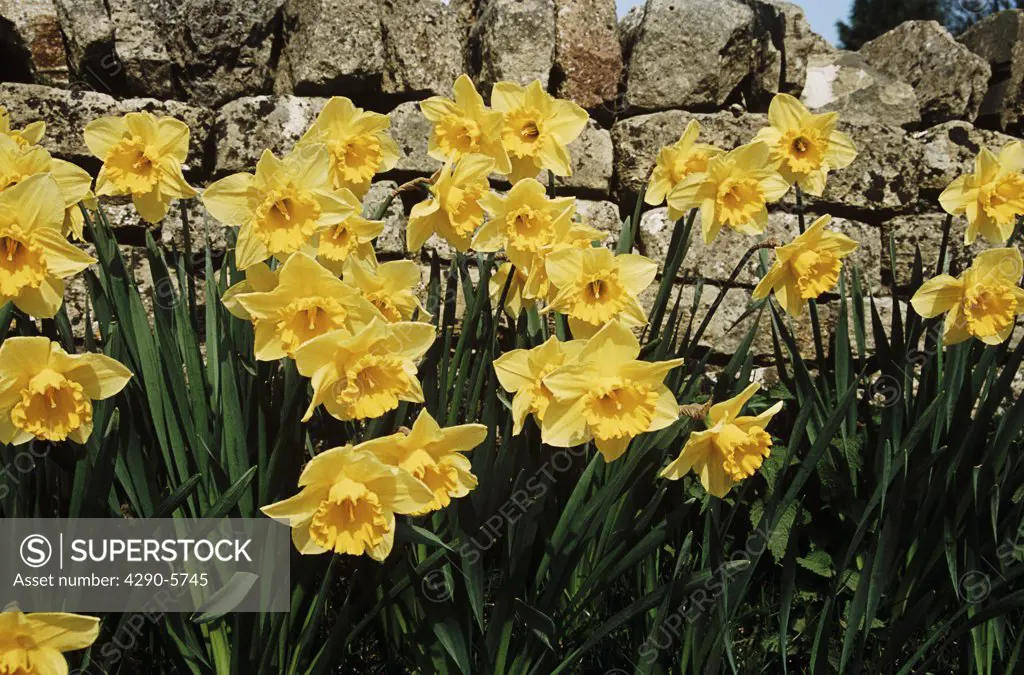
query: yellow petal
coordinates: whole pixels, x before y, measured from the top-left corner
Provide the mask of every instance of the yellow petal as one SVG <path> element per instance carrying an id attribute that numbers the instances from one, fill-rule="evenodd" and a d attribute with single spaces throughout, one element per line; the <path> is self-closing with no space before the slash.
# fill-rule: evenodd
<path id="1" fill-rule="evenodd" d="M 112 358 L 103 354 L 91 353 L 72 355 L 59 351 L 52 355 L 52 365 L 70 379 L 82 385 L 84 391 L 91 399 L 100 400 L 113 396 L 122 390 L 133 376 L 132 372 L 119 362 Z"/>
<path id="2" fill-rule="evenodd" d="M 971 268 L 975 273 L 976 278 L 990 283 L 995 280 L 1003 281 L 1013 286 L 1018 284 L 1024 272 L 1024 260 L 1020 251 L 1014 248 L 997 248 L 987 250 L 977 255 L 972 263 Z"/>
<path id="3" fill-rule="evenodd" d="M 768 115 L 770 124 L 775 128 L 783 131 L 801 127 L 803 123 L 810 115 L 806 107 L 798 100 L 791 95 L 779 93 L 770 102 Z"/>
<path id="4" fill-rule="evenodd" d="M 26 616 L 28 629 L 36 646 L 63 652 L 85 649 L 92 645 L 98 637 L 100 622 L 99 618 L 65 613 L 33 613 Z"/>
<path id="5" fill-rule="evenodd" d="M 631 295 L 637 296 L 653 282 L 657 274 L 658 264 L 645 256 L 633 254 L 622 254 L 615 257 L 615 261 L 619 268 L 619 278 Z"/>
<path id="6" fill-rule="evenodd" d="M 128 132 L 128 128 L 123 118 L 115 117 L 104 117 L 92 121 L 84 128 L 84 137 L 86 145 L 95 157 L 104 161 L 111 147 L 121 141 Z"/>
<path id="7" fill-rule="evenodd" d="M 963 293 L 963 282 L 949 275 L 944 274 L 931 279 L 925 282 L 914 295 L 911 300 L 911 305 L 918 314 L 926 319 L 948 311 L 960 303 Z"/>
<path id="8" fill-rule="evenodd" d="M 725 401 L 712 406 L 709 412 L 709 418 L 713 426 L 720 422 L 729 421 L 738 417 L 741 410 L 750 398 L 759 390 L 760 386 L 758 383 L 751 383 L 738 395 Z"/>

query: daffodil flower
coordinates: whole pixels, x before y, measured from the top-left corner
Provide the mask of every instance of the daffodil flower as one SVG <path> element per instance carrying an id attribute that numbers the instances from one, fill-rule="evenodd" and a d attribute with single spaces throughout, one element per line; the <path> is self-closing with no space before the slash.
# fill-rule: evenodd
<path id="1" fill-rule="evenodd" d="M 120 117 L 103 117 L 89 123 L 84 130 L 85 141 L 90 151 L 103 162 L 96 184 L 96 195 L 101 196 L 131 196 L 134 205 L 142 219 L 150 223 L 158 223 L 165 217 L 171 203 L 177 199 L 194 197 L 197 193 L 184 178 L 182 167 L 187 157 L 190 134 L 188 126 L 182 121 L 169 117 L 157 117 L 149 113 L 136 112 Z"/>
<path id="2" fill-rule="evenodd" d="M 638 300 L 639 293 L 652 283 L 657 273 L 657 263 L 641 255 L 631 254 L 615 255 L 605 247 L 581 249 L 573 248 L 552 253 L 546 257 L 546 271 L 551 283 L 558 289 L 557 294 L 543 312 L 558 311 L 567 315 L 573 336 L 577 338 L 590 338 L 615 318 L 627 326 L 639 326 L 646 323 L 646 315 Z"/>
<path id="3" fill-rule="evenodd" d="M 763 232 L 768 222 L 767 204 L 781 199 L 791 186 L 771 165 L 768 145 L 763 142 L 755 142 L 711 159 L 706 173 L 691 175 L 673 189 L 668 196 L 669 207 L 682 214 L 691 208 L 700 208 L 701 223 L 704 242 L 710 244 L 724 225 L 744 234 L 755 235 Z"/>
<path id="4" fill-rule="evenodd" d="M 309 340 L 332 331 L 341 330 L 349 334 L 355 333 L 380 316 L 379 312 L 354 288 L 336 277 L 333 273 L 302 253 L 295 253 L 280 268 L 277 285 L 271 291 L 238 294 L 233 297 L 255 323 L 255 355 L 258 360 L 271 361 L 286 357 L 294 358 L 297 349 Z"/>
<path id="5" fill-rule="evenodd" d="M 542 248 L 554 242 L 559 228 L 563 231 L 575 212 L 575 197 L 548 198 L 544 186 L 534 179 L 528 178 L 516 183 L 504 197 L 490 191 L 481 197 L 480 204 L 490 217 L 475 235 L 471 248 L 483 252 L 495 252 L 503 248 L 529 254 L 535 254 Z"/>
<path id="6" fill-rule="evenodd" d="M 430 315 L 420 302 L 414 290 L 421 284 L 420 268 L 414 261 L 401 260 L 378 263 L 372 251 L 367 259 L 350 258 L 344 269 L 344 280 L 355 287 L 368 302 L 376 308 L 385 321 L 392 323 L 412 320 L 414 314 L 419 311 L 419 320 L 430 320 Z"/>
<path id="7" fill-rule="evenodd" d="M 682 364 L 682 359 L 655 362 L 637 361 L 641 345 L 631 331 L 619 322 L 613 321 L 600 330 L 580 351 L 576 359 L 544 377 L 543 383 L 555 398 L 547 404 L 542 425 L 542 442 L 557 447 L 571 447 L 592 439 L 607 462 L 620 458 L 634 436 L 666 428 L 678 419 L 678 406 L 674 395 L 664 384 L 664 379 L 670 370 Z"/>
<path id="8" fill-rule="evenodd" d="M 510 182 L 515 183 L 523 179 L 536 177 L 541 170 L 548 170 L 557 176 L 571 176 L 571 157 L 566 147 L 582 133 L 589 117 L 585 110 L 572 102 L 556 99 L 546 92 L 537 79 L 525 87 L 509 82 L 499 82 L 492 88 L 491 101 L 493 108 L 505 114 L 502 141 L 511 161 Z"/>
<path id="9" fill-rule="evenodd" d="M 677 142 L 661 149 L 658 154 L 651 178 L 644 195 L 644 200 L 648 205 L 657 206 L 664 202 L 668 195 L 679 184 L 688 177 L 703 174 L 707 172 L 711 158 L 724 152 L 713 145 L 696 143 L 701 127 L 697 120 L 691 120 Z M 674 221 L 681 219 L 686 213 L 677 210 L 669 204 L 668 209 L 669 218 Z"/>
<path id="10" fill-rule="evenodd" d="M 431 324 L 420 322 L 402 322 L 390 324 L 376 318 L 365 328 L 354 335 L 344 331 L 334 331 L 308 341 L 297 350 L 295 357 L 299 372 L 312 380 L 313 398 L 303 418 L 307 422 L 321 403 L 333 417 L 343 420 L 376 418 L 398 407 L 399 401 L 423 403 L 423 392 L 417 377 L 417 363 L 434 342 L 435 330 Z"/>
<path id="11" fill-rule="evenodd" d="M 743 407 L 760 387 L 757 383 L 752 383 L 735 397 L 711 407 L 708 416 L 708 430 L 691 432 L 679 456 L 660 473 L 661 477 L 677 481 L 692 470 L 698 474 L 704 488 L 712 495 L 719 498 L 724 497 L 732 487 L 755 473 L 770 454 L 772 443 L 771 437 L 764 428 L 783 407 L 781 400 L 757 416 L 740 416 Z"/>
<path id="12" fill-rule="evenodd" d="M 978 255 L 969 269 L 957 278 L 944 274 L 925 282 L 911 299 L 911 305 L 920 316 L 929 319 L 945 312 L 943 345 L 953 345 L 975 337 L 990 345 L 1000 344 L 1008 339 L 1013 332 L 1015 317 L 1024 313 L 1024 289 L 1018 287 L 1024 268 L 1024 260 L 1017 249 L 999 248 L 988 250 Z"/>
<path id="13" fill-rule="evenodd" d="M 21 129 L 15 129 L 12 127 L 8 110 L 2 105 L 0 105 L 0 136 L 5 136 L 10 138 L 16 142 L 19 146 L 24 147 L 38 144 L 44 136 L 46 127 L 45 122 L 41 121 L 32 122 Z"/>
<path id="14" fill-rule="evenodd" d="M 318 455 L 308 463 L 299 478 L 300 493 L 293 497 L 262 508 L 264 515 L 279 520 L 287 520 L 292 530 L 292 541 L 302 555 L 315 555 L 330 552 L 351 555 L 367 555 L 378 562 L 384 560 L 393 548 L 396 522 L 395 514 L 408 514 L 421 511 L 434 501 L 435 496 L 429 488 L 406 471 L 384 464 L 374 454 L 361 450 L 361 446 L 347 446 L 330 449 Z"/>
<path id="15" fill-rule="evenodd" d="M 349 98 L 335 96 L 329 100 L 312 125 L 300 139 L 297 148 L 324 144 L 329 152 L 330 164 L 329 168 L 330 178 L 335 189 L 347 188 L 360 198 L 366 195 L 375 174 L 393 169 L 399 158 L 398 146 L 387 132 L 390 126 L 390 119 L 387 115 L 366 111 L 355 106 Z"/>
<path id="16" fill-rule="evenodd" d="M 532 349 L 518 349 L 505 353 L 493 363 L 499 383 L 506 391 L 513 393 L 512 410 L 514 424 L 513 435 L 517 435 L 521 432 L 527 416 L 533 414 L 539 426 L 543 424 L 548 407 L 554 400 L 554 395 L 544 382 L 544 378 L 563 366 L 576 360 L 587 342 L 583 339 L 562 342 L 553 336 L 541 345 Z"/>
<path id="17" fill-rule="evenodd" d="M 433 494 L 432 502 L 410 515 L 420 515 L 444 508 L 450 504 L 452 499 L 464 497 L 477 486 L 477 478 L 472 472 L 471 462 L 464 454 L 482 443 L 487 437 L 487 427 L 480 424 L 468 424 L 442 428 L 425 409 L 420 411 L 411 429 L 368 441 L 358 447 L 372 453 L 385 464 L 396 467 L 410 474 L 428 487 Z"/>
<path id="18" fill-rule="evenodd" d="M 410 214 L 407 230 L 407 246 L 409 251 L 418 251 L 432 234 L 437 233 L 462 253 L 469 249 L 474 234 L 484 219 L 484 210 L 478 201 L 488 193 L 489 186 L 488 176 L 494 168 L 494 160 L 483 155 L 468 155 L 456 165 L 446 164 L 439 172 L 436 180 L 430 187 L 430 197 L 414 206 Z"/>
<path id="19" fill-rule="evenodd" d="M 770 103 L 768 115 L 770 126 L 760 130 L 754 140 L 766 142 L 771 149 L 771 158 L 776 168 L 787 182 L 798 185 L 804 192 L 818 197 L 823 193 L 829 171 L 844 168 L 851 164 L 857 155 L 856 148 L 849 136 L 835 129 L 838 119 L 838 112 L 813 114 L 797 99 L 787 94 L 777 94 Z"/>
<path id="20" fill-rule="evenodd" d="M 33 438 L 52 441 L 70 440 L 83 445 L 90 435 L 93 427 L 93 401 L 109 398 L 123 389 L 133 375 L 122 364 L 102 354 L 68 355 L 58 344 L 44 337 L 8 337 L 0 346 L 0 442 L 15 445 L 25 443 Z"/>
<path id="21" fill-rule="evenodd" d="M 989 243 L 999 245 L 1006 243 L 1012 234 L 1018 217 L 1024 215 L 1024 143 L 1013 141 L 1005 146 L 998 155 L 983 147 L 976 158 L 974 173 L 958 177 L 940 194 L 939 201 L 943 208 L 952 215 L 966 215 L 968 222 L 965 238 L 965 244 L 973 244 L 979 235 Z"/>
<path id="22" fill-rule="evenodd" d="M 71 233 L 79 240 L 83 240 L 84 218 L 79 205 L 83 203 L 88 205 L 95 201 L 91 188 L 92 178 L 86 171 L 69 162 L 52 158 L 50 154 L 42 147 L 33 145 L 20 146 L 9 137 L 0 135 L 0 191 L 16 185 L 31 176 L 49 173 L 57 183 L 63 197 L 64 211 L 62 231 L 64 235 Z"/>
<path id="23" fill-rule="evenodd" d="M 546 262 L 549 256 L 560 251 L 576 249 L 585 251 L 592 248 L 605 237 L 604 233 L 582 222 L 577 222 L 574 217 L 575 203 L 554 221 L 554 234 L 553 239 L 533 252 L 516 248 L 508 248 L 507 253 L 509 259 L 518 269 L 526 272 L 526 279 L 523 290 L 523 302 L 532 303 L 541 300 L 553 302 L 559 290 L 548 276 Z"/>
<path id="24" fill-rule="evenodd" d="M 35 613 L 25 614 L 17 610 L 0 611 L 0 673 L 15 675 L 67 675 L 69 666 L 63 653 L 85 649 L 93 645 L 99 635 L 100 623 L 99 618 L 65 613 Z"/>
<path id="25" fill-rule="evenodd" d="M 39 318 L 52 318 L 63 303 L 64 281 L 97 261 L 68 242 L 61 233 L 64 218 L 63 199 L 58 185 L 48 173 L 30 177 L 0 193 L 0 306 L 10 302 L 27 314 Z"/>
<path id="26" fill-rule="evenodd" d="M 317 247 L 317 260 L 337 275 L 341 275 L 345 261 L 356 258 L 365 259 L 374 256 L 372 241 L 382 233 L 385 222 L 377 220 L 368 220 L 360 215 L 361 205 L 357 198 L 346 188 L 335 193 L 353 209 L 354 213 L 343 221 L 320 232 Z"/>
<path id="27" fill-rule="evenodd" d="M 443 162 L 456 162 L 471 154 L 482 154 L 495 160 L 495 171 L 506 175 L 511 172 L 511 163 L 502 142 L 504 119 L 502 112 L 489 110 L 467 74 L 461 74 L 454 84 L 454 101 L 440 96 L 431 97 L 419 103 L 422 113 L 433 125 L 428 147 L 429 155 Z"/>
<path id="28" fill-rule="evenodd" d="M 826 215 L 817 219 L 806 232 L 798 236 L 789 244 L 776 248 L 776 262 L 754 289 L 753 298 L 759 300 L 767 297 L 770 292 L 774 292 L 778 301 L 791 316 L 802 315 L 808 300 L 816 298 L 836 285 L 842 269 L 842 259 L 852 253 L 858 246 L 857 242 L 843 234 L 824 229 L 831 221 L 831 217 Z"/>
<path id="29" fill-rule="evenodd" d="M 239 173 L 218 180 L 206 189 L 202 198 L 211 215 L 226 226 L 239 228 L 235 255 L 238 268 L 244 270 L 273 256 L 282 259 L 297 251 L 315 252 L 315 236 L 323 229 L 337 225 L 358 214 L 358 207 L 334 191 L 329 174 L 330 158 L 324 145 L 294 150 L 281 160 L 268 150 L 264 152 L 257 165 L 255 174 Z"/>

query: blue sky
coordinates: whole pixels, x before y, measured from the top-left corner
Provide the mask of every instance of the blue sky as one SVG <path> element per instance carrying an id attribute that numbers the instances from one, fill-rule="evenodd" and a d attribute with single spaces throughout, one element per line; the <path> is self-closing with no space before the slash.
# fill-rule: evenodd
<path id="1" fill-rule="evenodd" d="M 821 35 L 834 44 L 838 41 L 835 26 L 836 20 L 847 19 L 851 0 L 796 0 L 796 3 L 804 8 L 809 22 L 813 30 Z M 633 6 L 639 4 L 644 0 L 616 0 L 620 16 Z"/>

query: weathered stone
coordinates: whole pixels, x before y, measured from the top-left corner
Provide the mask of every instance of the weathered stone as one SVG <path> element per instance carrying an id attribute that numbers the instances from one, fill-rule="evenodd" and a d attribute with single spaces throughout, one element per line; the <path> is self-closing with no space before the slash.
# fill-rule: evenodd
<path id="1" fill-rule="evenodd" d="M 693 280 L 699 276 L 713 283 L 726 283 L 747 250 L 761 242 L 770 242 L 775 246 L 787 244 L 799 234 L 798 219 L 794 213 L 772 212 L 764 234 L 755 238 L 725 227 L 710 245 L 705 245 L 700 235 L 701 227 L 700 214 L 695 218 L 689 249 L 677 276 L 681 279 Z M 860 268 L 864 287 L 873 291 L 881 290 L 881 269 L 879 263 L 881 241 L 880 228 L 841 218 L 833 218 L 828 228 L 854 238 L 860 245 L 848 260 Z M 667 259 L 675 223 L 669 220 L 666 208 L 656 208 L 645 213 L 641 220 L 640 238 L 644 254 L 658 262 L 663 267 Z M 755 254 L 739 272 L 734 283 L 752 286 L 761 278 L 758 261 Z M 770 266 L 774 261 L 774 255 L 769 250 L 765 261 Z M 805 222 L 809 226 L 816 217 L 808 215 Z"/>
<path id="2" fill-rule="evenodd" d="M 608 235 L 601 241 L 602 245 L 611 249 L 616 249 L 621 229 L 621 220 L 617 205 L 611 202 L 585 200 L 579 199 L 576 203 L 576 211 L 578 220 Z"/>
<path id="3" fill-rule="evenodd" d="M 384 54 L 379 4 L 378 0 L 288 0 L 284 13 L 285 44 L 283 54 L 287 61 L 290 78 L 296 94 L 347 94 L 354 87 L 369 87 L 380 81 L 384 68 Z"/>
<path id="4" fill-rule="evenodd" d="M 478 68 L 478 79 L 481 91 L 489 92 L 495 82 L 508 81 L 524 85 L 533 80 L 540 80 L 543 86 L 547 87 L 554 60 L 556 33 L 554 0 L 482 0 L 476 22 L 471 31 L 471 48 L 474 54 L 473 60 Z"/>
<path id="5" fill-rule="evenodd" d="M 7 105 L 14 125 L 20 126 L 36 120 L 44 120 L 47 126 L 42 145 L 57 157 L 77 162 L 93 163 L 92 156 L 85 144 L 83 134 L 85 126 L 96 118 L 104 116 L 120 116 L 133 111 L 146 111 L 158 115 L 174 116 L 188 124 L 191 130 L 190 146 L 186 170 L 193 174 L 201 172 L 205 164 L 206 144 L 213 127 L 214 113 L 208 109 L 177 101 L 162 101 L 144 98 L 118 100 L 110 96 L 90 91 L 73 91 L 28 84 L 0 83 L 0 99 Z"/>
<path id="6" fill-rule="evenodd" d="M 175 64 L 176 76 L 186 98 L 212 106 L 243 96 L 269 92 L 272 84 L 273 52 L 280 12 L 285 0 L 234 0 L 228 4 L 220 0 L 159 0 L 163 11 L 157 18 L 165 35 L 167 49 Z M 322 53 L 324 42 L 311 40 L 303 46 L 310 53 Z"/>
<path id="7" fill-rule="evenodd" d="M 121 69 L 114 46 L 114 29 L 105 0 L 54 0 L 65 43 L 70 71 L 76 86 L 91 88 L 107 93 L 114 93 Z"/>
<path id="8" fill-rule="evenodd" d="M 400 157 L 395 169 L 423 175 L 432 175 L 443 163 L 428 155 L 428 143 L 432 127 L 431 123 L 424 117 L 417 102 L 406 102 L 395 107 L 389 114 L 391 121 L 390 133 L 398 145 Z"/>
<path id="9" fill-rule="evenodd" d="M 926 213 L 917 215 L 899 216 L 882 224 L 883 241 L 894 240 L 896 256 L 896 285 L 902 288 L 908 284 L 917 249 L 919 248 L 926 278 L 933 273 L 937 264 L 947 215 L 943 213 Z M 972 257 L 985 248 L 980 241 L 971 246 L 964 245 L 964 235 L 966 228 L 966 219 L 960 217 L 952 219 L 946 258 L 949 269 L 957 273 L 969 266 Z M 888 285 L 894 282 L 892 265 L 888 253 L 881 257 L 882 274 Z"/>
<path id="10" fill-rule="evenodd" d="M 986 147 L 996 153 L 1007 144 L 1018 139 L 995 131 L 977 128 L 966 122 L 951 121 L 911 135 L 922 147 L 922 156 L 915 172 L 916 180 L 922 192 L 922 199 L 931 203 L 930 209 L 935 208 L 938 195 L 958 176 L 974 171 L 975 158 L 982 147 Z"/>
<path id="11" fill-rule="evenodd" d="M 383 92 L 390 93 L 427 92 L 450 97 L 454 82 L 463 69 L 462 55 L 466 37 L 455 9 L 440 0 L 381 0 L 381 21 L 384 51 Z"/>
<path id="12" fill-rule="evenodd" d="M 111 21 L 114 28 L 116 53 L 123 71 L 123 92 L 129 95 L 162 98 L 173 98 L 176 94 L 172 77 L 172 62 L 159 21 L 165 10 L 162 0 L 108 0 Z"/>
<path id="13" fill-rule="evenodd" d="M 905 82 L 895 79 L 870 65 L 863 56 L 852 52 L 838 51 L 831 54 L 815 53 L 809 60 L 806 82 L 801 98 L 807 107 L 816 113 L 838 111 L 844 121 L 861 124 L 885 124 L 895 126 L 904 126 L 920 123 L 921 117 L 918 102 L 913 88 Z"/>
<path id="14" fill-rule="evenodd" d="M 681 111 L 666 111 L 619 120 L 611 129 L 615 158 L 615 171 L 620 192 L 637 194 L 647 182 L 654 167 L 658 151 L 663 147 L 677 141 L 690 120 L 697 119 L 703 127 L 699 142 L 710 143 L 727 151 L 750 140 L 760 128 L 768 125 L 767 116 L 759 114 L 736 114 L 730 110 L 717 113 L 689 113 Z"/>
<path id="15" fill-rule="evenodd" d="M 991 76 L 991 69 L 986 61 L 956 42 L 946 29 L 934 21 L 908 21 L 864 45 L 859 53 L 867 58 L 870 64 L 888 74 L 913 86 L 920 106 L 922 121 L 928 126 L 952 119 L 974 120 L 977 116 Z"/>
<path id="16" fill-rule="evenodd" d="M 918 198 L 922 172 L 923 147 L 914 137 L 898 127 L 878 125 L 841 124 L 840 129 L 850 135 L 858 152 L 856 159 L 847 168 L 829 173 L 827 185 L 821 201 L 857 208 L 865 219 L 881 219 L 885 213 L 913 209 Z M 812 209 L 816 201 L 811 198 Z"/>
<path id="17" fill-rule="evenodd" d="M 567 146 L 571 159 L 572 176 L 555 178 L 559 189 L 568 188 L 570 192 L 577 192 L 603 196 L 610 194 L 614 151 L 610 132 L 590 120 L 578 138 Z M 546 185 L 548 180 L 548 172 L 543 171 L 537 179 Z"/>
<path id="18" fill-rule="evenodd" d="M 756 30 L 753 10 L 736 0 L 648 0 L 631 46 L 625 96 L 629 107 L 641 110 L 655 110 L 667 108 L 695 108 L 721 105 L 731 98 L 750 73 L 754 65 Z"/>
<path id="19" fill-rule="evenodd" d="M 615 1 L 611 0 L 555 0 L 556 46 L 554 60 L 557 96 L 573 101 L 584 108 L 592 109 L 616 98 L 622 71 L 622 56 L 617 34 Z"/>
<path id="20" fill-rule="evenodd" d="M 0 53 L 4 58 L 4 79 L 21 79 L 46 84 L 66 84 L 68 80 L 68 69 L 59 19 L 53 0 L 0 0 Z"/>
<path id="21" fill-rule="evenodd" d="M 144 230 L 159 231 L 153 236 L 169 249 L 184 250 L 184 231 L 186 221 L 188 225 L 191 247 L 193 254 L 201 253 L 204 249 L 206 236 L 210 239 L 211 250 L 222 253 L 227 247 L 226 233 L 228 228 L 214 219 L 209 214 L 199 198 L 176 201 L 169 210 L 166 217 L 156 226 L 143 221 L 128 197 L 102 197 L 101 202 L 103 210 L 119 241 L 144 242 Z"/>
<path id="22" fill-rule="evenodd" d="M 1024 10 L 1008 10 L 991 15 L 980 21 L 962 34 L 959 39 L 967 48 L 984 59 L 990 64 L 993 76 L 979 112 L 979 122 L 1005 130 L 1019 132 L 1024 114 Z"/>
<path id="23" fill-rule="evenodd" d="M 818 46 L 822 39 L 811 30 L 802 8 L 784 0 L 745 0 L 746 4 L 755 11 L 758 23 L 770 38 L 771 46 L 781 55 L 780 74 L 776 91 L 798 95 L 802 92 L 806 81 L 808 59 Z"/>
<path id="24" fill-rule="evenodd" d="M 285 96 L 258 96 L 238 99 L 223 106 L 217 111 L 215 131 L 216 158 L 213 171 L 218 176 L 228 173 L 253 170 L 264 149 L 268 149 L 280 156 L 286 154 L 314 121 L 317 115 L 326 103 L 326 99 Z"/>

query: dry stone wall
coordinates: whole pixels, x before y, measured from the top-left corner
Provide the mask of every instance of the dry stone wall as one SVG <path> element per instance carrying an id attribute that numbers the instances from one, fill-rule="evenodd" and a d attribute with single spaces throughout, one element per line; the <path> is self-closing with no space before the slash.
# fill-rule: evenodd
<path id="1" fill-rule="evenodd" d="M 199 187 L 224 174 L 252 168 L 263 148 L 285 153 L 314 119 L 330 95 L 345 95 L 363 107 L 389 114 L 402 159 L 391 173 L 379 176 L 365 203 L 368 214 L 402 181 L 432 174 L 439 164 L 427 155 L 428 125 L 414 102 L 430 94 L 449 95 L 454 78 L 467 71 L 486 95 L 493 81 L 540 79 L 553 94 L 576 101 L 590 112 L 593 120 L 572 146 L 573 176 L 557 181 L 561 192 L 578 196 L 580 214 L 614 239 L 622 217 L 631 212 L 660 147 L 676 140 L 691 118 L 701 121 L 705 141 L 727 148 L 749 140 L 766 122 L 767 103 L 778 91 L 798 95 L 814 112 L 837 111 L 861 152 L 850 168 L 833 174 L 823 198 L 808 200 L 811 214 L 831 213 L 839 229 L 862 242 L 854 258 L 883 315 L 900 301 L 917 246 L 927 264 L 935 264 L 943 219 L 936 197 L 954 177 L 969 170 L 980 146 L 1001 147 L 1024 129 L 1024 11 L 1006 11 L 982 21 L 957 40 L 935 22 L 909 22 L 865 45 L 858 54 L 835 49 L 812 32 L 799 6 L 780 0 L 647 0 L 618 21 L 613 0 L 39 0 L 0 0 L 0 99 L 17 125 L 40 119 L 48 123 L 44 145 L 57 156 L 96 171 L 82 140 L 82 129 L 92 118 L 140 109 L 180 117 L 193 129 L 186 176 Z M 751 240 L 726 233 L 709 248 L 696 241 L 677 281 L 687 313 L 693 303 L 696 278 L 706 280 L 700 305 L 708 306 Z M 705 342 L 713 349 L 727 354 L 742 340 L 750 288 L 757 280 L 754 266 L 741 272 Z M 180 246 L 186 221 L 194 241 L 208 231 L 215 248 L 226 246 L 225 232 L 196 202 L 162 222 L 158 238 L 169 246 Z M 647 208 L 643 215 L 636 248 L 663 264 L 673 225 L 664 208 Z M 411 203 L 394 202 L 377 245 L 383 258 L 405 257 L 404 231 Z M 120 240 L 127 249 L 144 242 L 145 227 L 131 208 L 115 203 L 108 207 Z M 796 218 L 789 203 L 773 207 L 767 237 L 782 241 L 796 232 Z M 954 237 L 953 264 L 966 265 L 973 252 Z M 434 237 L 423 253 L 451 257 L 452 249 Z M 834 299 L 821 308 L 825 321 L 833 321 L 839 309 Z M 767 331 L 754 343 L 757 354 L 771 352 Z M 895 242 L 895 269 L 887 256 L 890 238 Z"/>

